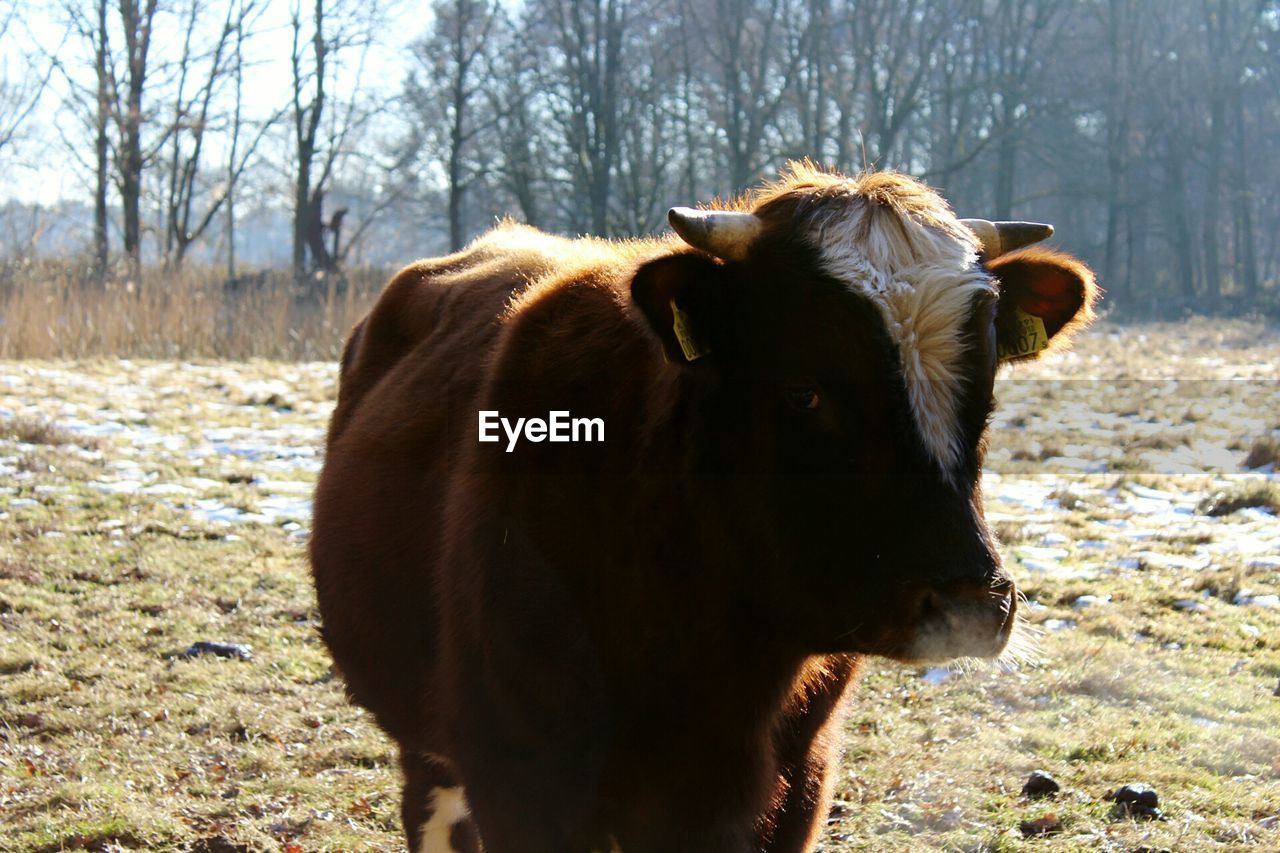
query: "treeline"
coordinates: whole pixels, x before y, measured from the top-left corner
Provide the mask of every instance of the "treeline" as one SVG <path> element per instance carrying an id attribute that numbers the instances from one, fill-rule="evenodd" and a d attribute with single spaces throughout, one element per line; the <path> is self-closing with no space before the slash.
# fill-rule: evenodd
<path id="1" fill-rule="evenodd" d="M 1094 264 L 1115 308 L 1135 315 L 1280 309 L 1280 0 L 523 0 L 437 0 L 425 31 L 399 59 L 404 84 L 383 98 L 360 75 L 388 17 L 378 4 L 351 0 L 297 0 L 284 24 L 290 47 L 288 96 L 269 114 L 241 111 L 266 0 L 186 0 L 166 9 L 158 0 L 96 0 L 68 4 L 69 42 L 57 57 L 74 86 L 68 99 L 77 149 L 99 212 L 94 255 L 107 264 L 109 219 L 118 208 L 122 252 L 138 264 L 150 213 L 157 256 L 177 267 L 191 245 L 216 237 L 234 270 L 237 206 L 269 196 L 292 212 L 294 273 L 339 270 L 372 241 L 402 241 L 425 253 L 460 246 L 503 214 L 560 232 L 626 235 L 660 231 L 668 207 L 735 193 L 775 173 L 786 160 L 806 156 L 844 170 L 895 168 L 920 176 L 944 192 L 962 216 L 1051 220 L 1062 243 Z M 162 65 L 148 66 L 148 45 L 160 37 L 173 46 Z"/>
<path id="2" fill-rule="evenodd" d="M 435 24 L 418 46 L 407 94 L 426 156 L 444 180 L 451 243 L 456 246 L 502 211 L 558 231 L 629 234 L 660 229 L 667 206 L 737 191 L 774 172 L 787 158 L 808 156 L 842 169 L 895 168 L 917 175 L 943 190 L 961 215 L 1052 220 L 1063 243 L 1092 261 L 1109 290 L 1111 303 L 1136 312 L 1275 307 L 1280 239 L 1280 4 L 1253 0 L 1014 0 L 529 0 L 516 11 L 482 0 L 448 0 L 437 5 Z"/>

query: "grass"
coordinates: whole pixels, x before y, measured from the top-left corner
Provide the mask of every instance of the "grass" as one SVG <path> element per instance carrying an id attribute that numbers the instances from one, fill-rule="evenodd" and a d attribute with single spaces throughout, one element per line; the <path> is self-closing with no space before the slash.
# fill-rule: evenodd
<path id="1" fill-rule="evenodd" d="M 1265 436 L 1253 442 L 1245 459 L 1242 464 L 1244 468 L 1259 468 L 1269 465 L 1274 468 L 1280 464 L 1280 439 L 1270 436 Z"/>
<path id="2" fill-rule="evenodd" d="M 20 417 L 18 418 L 0 418 L 0 439 L 18 443 L 52 445 L 77 444 L 83 447 L 94 448 L 98 443 L 90 437 L 80 436 L 43 418 Z"/>
<path id="3" fill-rule="evenodd" d="M 1280 486 L 1273 482 L 1265 481 L 1249 481 L 1216 493 L 1202 503 L 1202 511 L 1209 516 L 1220 517 L 1248 508 L 1263 508 L 1274 514 L 1280 512 Z"/>
<path id="4" fill-rule="evenodd" d="M 317 634 L 317 615 L 304 559 L 306 515 L 286 502 L 307 495 L 334 389 L 333 364 L 186 360 L 0 361 L 0 850 L 400 850 L 395 751 L 364 714 L 347 703 Z M 1276 376 L 1259 372 L 1258 352 L 1278 343 L 1260 327 L 1101 327 L 1063 362 L 1019 370 L 1002 382 L 985 496 L 990 517 L 1040 633 L 1038 662 L 1008 671 L 990 665 L 957 669 L 940 684 L 920 678 L 921 670 L 871 660 L 849 712 L 845 757 L 823 851 L 867 850 L 1277 849 L 1280 836 L 1262 822 L 1280 811 L 1280 610 L 1233 603 L 1242 588 L 1257 596 L 1280 592 L 1275 503 L 1213 515 L 1213 496 L 1275 495 L 1275 475 L 1245 471 L 1242 463 L 1260 436 L 1271 437 L 1279 409 L 1260 403 Z M 1105 796 L 1126 782 L 1145 782 L 1158 790 L 1165 821 L 1136 820 L 1117 813 Z M 1159 360 L 1207 381 L 1183 391 L 1151 392 Z M 182 654 L 199 639 L 248 644 L 251 660 Z M 1030 771 L 1052 772 L 1063 790 L 1051 799 L 1030 801 L 1019 793 Z M 1145 340 L 1130 367 L 1150 378 L 1131 385 L 1115 371 L 1125 340 Z M 1026 840 L 1018 824 L 1051 814 L 1060 826 L 1055 834 Z M 1194 472 L 1162 468 L 1180 454 L 1222 461 Z M 1109 377 L 1104 383 L 1058 382 L 1061 373 Z M 1224 360 L 1209 372 L 1197 361 L 1210 354 Z M 1105 461 L 1105 469 L 1082 471 L 1076 461 Z M 316 350 L 336 350 L 333 338 L 313 342 Z M 1213 384 L 1224 373 L 1252 381 Z M 1080 607 L 1085 594 L 1110 601 Z"/>
<path id="5" fill-rule="evenodd" d="M 149 267 L 136 282 L 120 272 L 100 282 L 82 265 L 62 260 L 0 262 L 0 358 L 83 358 L 87 357 L 337 359 L 343 335 L 367 310 L 389 276 L 386 270 L 350 270 L 343 278 L 329 277 L 298 283 L 282 272 L 247 277 L 240 287 L 230 287 L 221 268 L 188 268 L 173 274 Z"/>

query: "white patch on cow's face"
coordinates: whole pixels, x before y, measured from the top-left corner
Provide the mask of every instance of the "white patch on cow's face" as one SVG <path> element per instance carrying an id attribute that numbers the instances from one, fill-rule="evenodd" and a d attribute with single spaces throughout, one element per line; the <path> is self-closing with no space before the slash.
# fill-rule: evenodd
<path id="1" fill-rule="evenodd" d="M 810 239 L 819 251 L 825 271 L 877 305 L 900 355 L 910 406 L 927 449 L 945 472 L 953 469 L 963 453 L 962 436 L 958 425 L 959 389 L 966 379 L 961 373 L 964 350 L 963 327 L 970 314 L 974 295 L 981 290 L 994 291 L 989 279 L 975 269 L 977 243 L 957 221 L 954 231 L 945 231 L 868 204 L 852 204 L 817 222 Z M 943 201 L 939 198 L 937 216 L 952 219 Z"/>
<path id="2" fill-rule="evenodd" d="M 453 825 L 468 820 L 469 811 L 462 786 L 434 788 L 428 795 L 431 812 L 429 819 L 422 829 L 417 853 L 452 853 L 451 838 Z"/>

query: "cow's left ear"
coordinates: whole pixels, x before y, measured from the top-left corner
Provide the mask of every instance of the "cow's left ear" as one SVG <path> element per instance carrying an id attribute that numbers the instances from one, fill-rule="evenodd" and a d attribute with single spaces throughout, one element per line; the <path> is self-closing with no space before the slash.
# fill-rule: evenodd
<path id="1" fill-rule="evenodd" d="M 1092 273 L 1084 264 L 1069 255 L 1046 248 L 1034 247 L 1002 255 L 989 263 L 988 268 L 1000 282 L 1000 295 L 996 323 L 998 350 L 1001 361 L 1018 361 L 1034 359 L 1050 348 L 1061 348 L 1094 319 L 1093 307 L 1100 293 Z"/>
<path id="2" fill-rule="evenodd" d="M 716 311 L 724 289 L 725 275 L 723 265 L 704 254 L 688 252 L 664 256 L 640 266 L 631 284 L 631 295 L 653 331 L 661 341 L 666 359 L 674 364 L 683 364 L 696 361 L 713 352 Z"/>

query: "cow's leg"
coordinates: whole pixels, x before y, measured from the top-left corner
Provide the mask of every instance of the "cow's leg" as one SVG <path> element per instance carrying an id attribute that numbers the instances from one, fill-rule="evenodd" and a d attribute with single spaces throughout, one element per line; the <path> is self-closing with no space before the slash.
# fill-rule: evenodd
<path id="1" fill-rule="evenodd" d="M 844 695 L 856 676 L 859 661 L 851 656 L 835 656 L 813 663 L 797 683 L 775 736 L 775 746 L 779 776 L 778 790 L 770 813 L 762 823 L 759 849 L 768 853 L 798 853 L 809 850 L 820 838 L 830 806 L 834 778 L 841 752 L 843 715 L 841 708 Z"/>
<path id="2" fill-rule="evenodd" d="M 402 819 L 410 853 L 478 853 L 481 849 L 474 826 L 469 816 L 465 792 L 447 763 L 439 757 L 402 751 L 401 764 L 405 779 L 402 801 Z"/>

